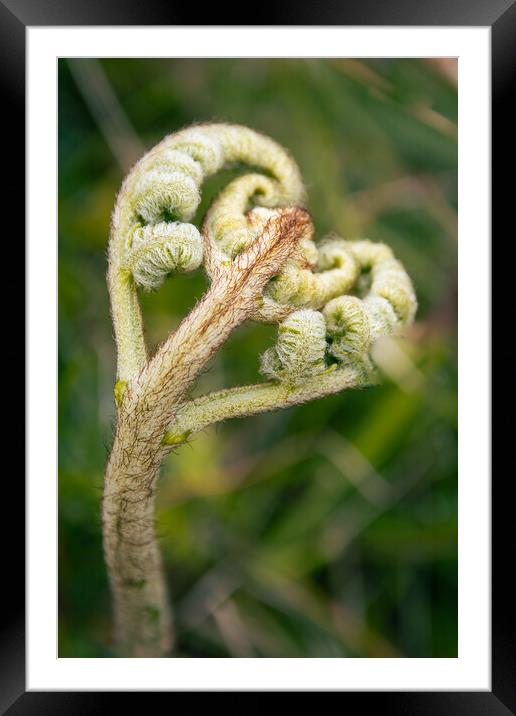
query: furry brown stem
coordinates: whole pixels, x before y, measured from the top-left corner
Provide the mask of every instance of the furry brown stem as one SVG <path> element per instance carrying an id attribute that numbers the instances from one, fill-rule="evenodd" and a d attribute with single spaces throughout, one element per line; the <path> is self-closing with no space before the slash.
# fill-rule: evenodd
<path id="1" fill-rule="evenodd" d="M 166 430 L 186 392 L 214 353 L 221 346 L 233 329 L 251 315 L 265 283 L 279 271 L 305 230 L 310 217 L 303 209 L 284 209 L 279 219 L 269 223 L 253 246 L 220 274 L 204 297 L 140 372 L 127 386 L 120 403 L 114 442 L 106 471 L 103 510 L 104 549 L 114 601 L 116 643 L 123 656 L 153 657 L 166 655 L 172 645 L 170 612 L 154 526 L 154 501 L 160 466 L 170 448 L 163 441 Z"/>

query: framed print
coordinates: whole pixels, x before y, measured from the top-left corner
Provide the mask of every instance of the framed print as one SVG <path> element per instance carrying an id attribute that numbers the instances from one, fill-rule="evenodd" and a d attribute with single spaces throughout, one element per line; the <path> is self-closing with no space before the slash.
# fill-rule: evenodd
<path id="1" fill-rule="evenodd" d="M 497 179 L 491 200 L 491 155 L 496 169 L 514 153 L 508 105 L 516 15 L 512 2 L 463 9 L 458 2 L 379 10 L 370 3 L 334 10 L 280 12 L 262 25 L 192 24 L 159 3 L 101 5 L 7 2 L 0 5 L 7 144 L 13 148 L 11 186 L 26 184 L 26 202 L 13 192 L 6 214 L 17 219 L 7 236 L 21 234 L 20 217 L 26 216 L 27 340 L 27 409 L 25 505 L 21 482 L 7 486 L 16 537 L 8 549 L 13 583 L 3 625 L 3 707 L 10 713 L 103 712 L 124 692 L 265 692 L 331 692 L 397 713 L 508 713 L 515 709 L 513 634 L 505 584 L 511 534 L 507 485 L 491 468 L 491 212 L 501 224 L 510 188 Z"/>

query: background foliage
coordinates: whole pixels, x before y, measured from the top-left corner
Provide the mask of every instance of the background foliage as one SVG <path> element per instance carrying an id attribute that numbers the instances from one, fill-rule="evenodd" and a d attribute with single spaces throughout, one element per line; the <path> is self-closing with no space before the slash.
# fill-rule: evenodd
<path id="1" fill-rule="evenodd" d="M 100 504 L 103 471 L 115 416 L 112 394 L 115 359 L 105 277 L 109 219 L 117 189 L 132 162 L 166 134 L 192 122 L 215 120 L 242 123 L 262 131 L 289 148 L 302 169 L 319 238 L 331 229 L 346 238 L 367 237 L 390 244 L 414 280 L 420 304 L 417 323 L 404 338 L 385 345 L 377 357 L 384 377 L 381 387 L 336 395 L 285 411 L 234 421 L 206 431 L 165 463 L 159 491 L 158 527 L 176 621 L 177 653 L 183 656 L 327 657 L 358 656 L 448 657 L 457 655 L 457 424 L 456 315 L 457 93 L 454 61 L 406 60 L 61 60 L 59 64 L 59 529 L 59 656 L 110 656 L 110 602 L 101 549 Z M 247 323 L 234 334 L 201 379 L 197 393 L 257 380 L 258 355 L 274 341 L 275 328 Z M 201 272 L 172 278 L 156 293 L 142 296 L 149 345 L 164 339 L 206 289 L 206 277 Z M 219 187 L 242 169 L 237 168 L 208 180 L 201 214 Z"/>

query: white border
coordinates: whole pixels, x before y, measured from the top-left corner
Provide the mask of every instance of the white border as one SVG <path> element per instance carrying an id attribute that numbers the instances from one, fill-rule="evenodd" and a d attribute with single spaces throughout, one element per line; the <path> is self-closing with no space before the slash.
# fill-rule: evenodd
<path id="1" fill-rule="evenodd" d="M 27 690 L 154 689 L 215 690 L 219 689 L 490 690 L 490 539 L 489 396 L 490 136 L 490 28 L 481 28 L 187 28 L 81 28 L 27 28 L 28 228 L 28 481 L 27 485 L 28 555 Z M 56 58 L 75 56 L 263 56 L 263 47 L 269 56 L 430 57 L 459 56 L 459 617 L 459 657 L 455 659 L 108 659 L 57 658 L 56 577 L 57 573 L 56 398 L 56 197 L 57 176 L 56 155 Z"/>

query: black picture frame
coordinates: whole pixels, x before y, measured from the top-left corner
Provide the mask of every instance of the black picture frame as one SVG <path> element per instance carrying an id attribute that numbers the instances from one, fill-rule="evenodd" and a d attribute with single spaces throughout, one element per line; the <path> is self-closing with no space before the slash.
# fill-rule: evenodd
<path id="1" fill-rule="evenodd" d="M 505 180 L 503 169 L 515 167 L 514 114 L 510 112 L 511 79 L 516 77 L 516 5 L 513 0 L 418 0 L 414 2 L 366 0 L 338 4 L 320 0 L 313 4 L 285 3 L 279 6 L 254 6 L 252 22 L 241 16 L 238 24 L 269 25 L 307 25 L 490 26 L 492 42 L 492 209 L 493 213 L 492 234 L 504 247 L 504 260 L 512 242 L 509 215 L 514 199 L 514 182 Z M 2 114 L 4 149 L 11 148 L 16 159 L 9 167 L 9 202 L 4 207 L 4 220 L 13 224 L 6 230 L 19 237 L 23 249 L 21 221 L 25 214 L 24 197 L 25 95 L 25 40 L 27 26 L 95 25 L 187 25 L 200 10 L 189 11 L 165 0 L 141 2 L 137 0 L 0 0 L 0 84 L 4 110 Z M 516 637 L 513 599 L 507 585 L 507 576 L 515 555 L 514 518 L 509 492 L 512 480 L 509 469 L 496 471 L 492 463 L 492 691 L 448 692 L 338 692 L 346 709 L 359 699 L 361 707 L 380 708 L 388 714 L 497 714 L 516 713 Z M 24 534 L 25 506 L 23 477 L 6 470 L 4 476 L 4 498 L 14 527 L 4 530 L 4 568 L 10 579 L 4 583 L 0 644 L 0 709 L 10 714 L 98 714 L 113 708 L 114 700 L 123 697 L 124 693 L 66 692 L 25 692 Z M 499 343 L 492 376 L 506 375 L 511 356 L 501 333 L 493 333 L 493 349 Z M 493 457 L 505 445 L 509 445 L 510 420 L 493 432 Z M 492 316 L 501 321 L 508 300 L 500 290 L 492 300 Z M 222 24 L 219 11 L 206 9 L 202 24 Z M 5 318 L 13 323 L 6 326 L 7 335 L 14 336 L 23 322 L 20 317 Z M 142 693 L 130 693 L 131 705 L 138 708 Z M 19 422 L 11 438 L 15 442 L 20 431 Z M 169 699 L 174 693 L 151 694 Z M 21 444 L 17 452 L 24 454 Z"/>

